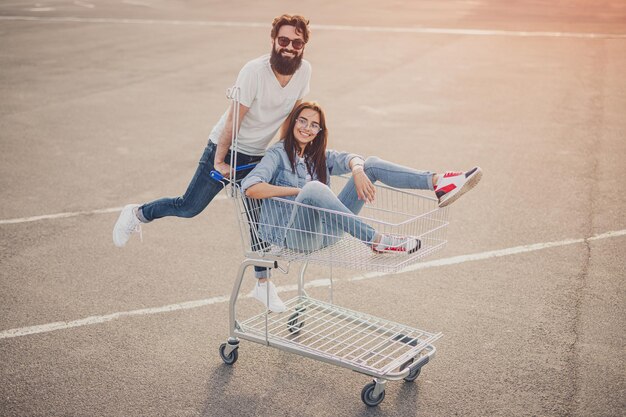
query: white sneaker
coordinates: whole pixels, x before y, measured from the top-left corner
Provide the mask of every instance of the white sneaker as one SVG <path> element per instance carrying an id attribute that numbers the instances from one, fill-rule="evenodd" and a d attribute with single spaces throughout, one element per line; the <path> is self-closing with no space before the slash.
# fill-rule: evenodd
<path id="1" fill-rule="evenodd" d="M 388 252 L 405 252 L 408 254 L 414 253 L 421 248 L 421 240 L 414 237 L 408 236 L 395 236 L 386 234 L 382 234 L 379 242 L 372 245 L 372 250 L 379 253 Z"/>
<path id="2" fill-rule="evenodd" d="M 141 238 L 141 222 L 137 217 L 134 211 L 140 205 L 136 204 L 129 204 L 123 208 L 113 230 L 113 242 L 118 247 L 123 247 L 127 242 L 133 233 L 139 233 Z"/>
<path id="3" fill-rule="evenodd" d="M 287 310 L 285 305 L 278 295 L 275 287 L 273 283 L 267 281 L 262 283 L 258 282 L 252 292 L 252 296 L 259 301 L 265 305 L 271 311 L 277 313 L 281 313 Z M 268 294 L 268 282 L 269 284 L 269 307 L 267 302 Z"/>

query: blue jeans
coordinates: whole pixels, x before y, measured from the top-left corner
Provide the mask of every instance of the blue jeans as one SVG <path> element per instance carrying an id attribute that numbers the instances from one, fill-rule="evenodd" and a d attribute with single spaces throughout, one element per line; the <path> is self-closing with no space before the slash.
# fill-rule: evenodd
<path id="1" fill-rule="evenodd" d="M 364 242 L 372 242 L 377 232 L 372 227 L 355 217 L 337 215 L 303 207 L 298 207 L 292 213 L 286 235 L 286 246 L 294 250 L 307 252 L 319 249 L 334 243 L 339 239 L 341 232 L 345 232 Z M 350 179 L 337 197 L 328 186 L 317 181 L 313 181 L 306 184 L 295 199 L 297 203 L 335 211 L 346 214 L 358 214 L 365 204 L 364 200 L 359 200 L 353 178 Z M 364 172 L 372 183 L 379 181 L 386 185 L 396 188 L 407 189 L 420 189 L 433 190 L 433 172 L 420 171 L 389 162 L 376 157 L 370 157 L 365 161 Z"/>
<path id="2" fill-rule="evenodd" d="M 202 212 L 219 192 L 223 189 L 225 184 L 211 178 L 210 173 L 214 168 L 214 160 L 217 147 L 213 142 L 209 141 L 198 164 L 196 171 L 184 195 L 173 198 L 162 198 L 142 205 L 138 211 L 139 218 L 144 222 L 150 222 L 155 219 L 171 216 L 187 218 L 193 217 Z M 237 153 L 237 165 L 244 165 L 260 161 L 261 157 Z M 257 278 L 266 278 L 269 274 L 266 268 L 255 267 L 255 274 Z M 238 179 L 244 178 L 251 170 L 247 170 L 236 173 Z M 224 160 L 230 162 L 230 150 Z"/>

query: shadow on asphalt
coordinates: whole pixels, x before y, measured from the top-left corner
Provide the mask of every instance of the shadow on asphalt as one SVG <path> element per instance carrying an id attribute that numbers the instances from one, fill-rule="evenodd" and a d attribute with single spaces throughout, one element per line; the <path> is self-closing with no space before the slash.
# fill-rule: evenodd
<path id="1" fill-rule="evenodd" d="M 284 416 L 297 415 L 302 416 L 331 415 L 335 412 L 339 415 L 359 417 L 360 416 L 383 416 L 414 415 L 419 414 L 419 377 L 413 384 L 401 381 L 388 381 L 385 400 L 378 407 L 367 407 L 360 399 L 360 391 L 350 396 L 350 403 L 339 404 L 340 398 L 333 399 L 332 384 L 325 384 L 312 374 L 309 382 L 313 384 L 310 391 L 304 388 L 313 397 L 318 397 L 320 407 L 311 407 L 311 397 L 304 401 L 298 396 L 303 394 L 302 387 L 293 386 L 285 376 L 290 372 L 284 369 L 277 369 L 277 374 L 273 376 L 269 387 L 265 386 L 269 381 L 261 376 L 257 381 L 259 386 L 242 392 L 236 387 L 250 381 L 250 377 L 255 380 L 254 375 L 245 376 L 234 367 L 219 363 L 206 378 L 207 395 L 201 415 L 205 417 L 221 416 L 262 416 L 267 415 Z M 278 391 L 282 391 L 282 395 L 276 395 Z M 290 388 L 293 392 L 284 392 Z M 322 393 L 315 391 L 322 389 Z M 232 378 L 238 373 L 237 378 Z"/>

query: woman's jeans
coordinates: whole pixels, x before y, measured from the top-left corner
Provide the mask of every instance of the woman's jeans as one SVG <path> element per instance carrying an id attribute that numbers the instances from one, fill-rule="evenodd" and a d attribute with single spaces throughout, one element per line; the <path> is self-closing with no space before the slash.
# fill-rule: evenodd
<path id="1" fill-rule="evenodd" d="M 328 186 L 317 181 L 307 182 L 294 201 L 307 205 L 338 212 L 349 215 L 344 216 L 304 207 L 295 208 L 291 216 L 286 236 L 286 245 L 291 249 L 303 252 L 314 251 L 335 243 L 341 236 L 343 231 L 364 242 L 372 242 L 377 232 L 373 228 L 356 217 L 349 216 L 359 213 L 366 202 L 359 200 L 355 187 L 354 178 L 350 179 L 337 197 Z M 364 172 L 372 183 L 379 181 L 386 185 L 396 188 L 407 189 L 424 189 L 433 190 L 433 173 L 416 170 L 389 162 L 376 157 L 371 157 L 365 161 Z"/>
<path id="2" fill-rule="evenodd" d="M 145 204 L 140 207 L 138 215 L 143 222 L 150 222 L 155 219 L 170 216 L 189 218 L 193 217 L 202 212 L 219 192 L 223 189 L 225 184 L 210 177 L 210 173 L 214 168 L 214 160 L 217 147 L 213 142 L 209 141 L 200 160 L 196 171 L 183 196 L 172 198 L 162 198 Z M 262 157 L 237 153 L 237 166 L 258 162 Z M 261 267 L 255 267 L 255 277 L 264 278 L 268 277 L 268 269 Z M 237 173 L 237 180 L 242 179 L 252 170 L 245 170 Z M 225 158 L 226 163 L 230 162 L 230 150 Z"/>

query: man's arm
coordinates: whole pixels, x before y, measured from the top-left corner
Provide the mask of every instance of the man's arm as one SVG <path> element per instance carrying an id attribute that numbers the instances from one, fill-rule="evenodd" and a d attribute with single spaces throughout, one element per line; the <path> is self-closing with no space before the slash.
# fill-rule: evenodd
<path id="1" fill-rule="evenodd" d="M 221 136 L 220 136 L 214 160 L 214 168 L 218 171 L 226 178 L 230 178 L 230 167 L 228 163 L 224 161 L 229 149 L 232 144 L 232 136 L 233 106 L 229 106 L 228 115 Z M 249 108 L 239 103 L 239 118 L 237 126 L 240 127 L 242 121 L 249 109 Z"/>

